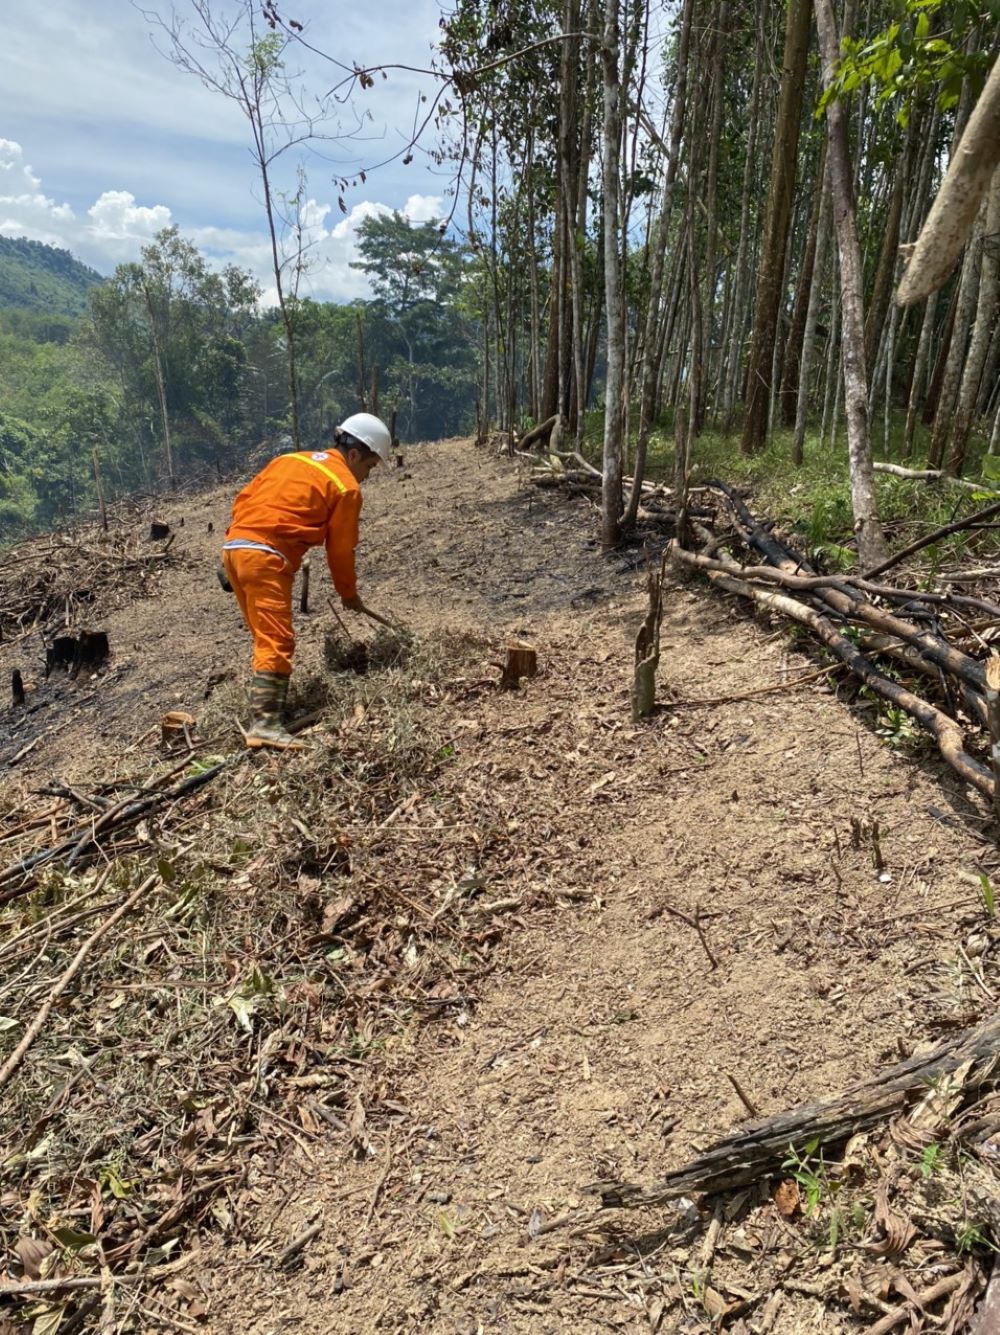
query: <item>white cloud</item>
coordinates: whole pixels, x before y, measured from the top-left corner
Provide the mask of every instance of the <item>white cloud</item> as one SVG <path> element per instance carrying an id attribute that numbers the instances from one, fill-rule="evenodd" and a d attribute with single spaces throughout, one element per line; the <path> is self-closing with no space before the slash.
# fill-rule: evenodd
<path id="1" fill-rule="evenodd" d="M 442 219 L 444 213 L 441 197 L 418 194 L 409 196 L 401 211 L 411 222 L 423 222 Z"/>
<path id="2" fill-rule="evenodd" d="M 79 218 L 71 207 L 44 194 L 41 181 L 26 162 L 20 144 L 0 138 L 0 233 L 31 238 L 64 248 L 105 274 L 120 263 L 139 259 L 141 248 L 175 220 L 171 208 L 164 203 L 142 204 L 126 189 L 105 189 Z M 302 205 L 301 216 L 307 264 L 300 291 L 316 299 L 344 302 L 369 295 L 367 275 L 351 266 L 358 258 L 358 229 L 365 218 L 390 215 L 391 206 L 374 200 L 358 201 L 345 216 L 327 202 L 311 197 Z M 253 273 L 262 286 L 264 304 L 277 302 L 269 241 L 262 212 L 256 228 L 202 226 L 180 229 L 214 265 L 234 264 Z M 412 194 L 399 212 L 416 223 L 442 217 L 442 200 L 435 195 Z"/>
<path id="3" fill-rule="evenodd" d="M 123 190 L 104 191 L 87 212 L 92 223 L 84 230 L 90 247 L 106 258 L 121 262 L 136 258 L 139 247 L 151 241 L 157 232 L 171 224 L 171 210 L 162 204 L 149 207 L 137 205 L 133 194 Z"/>
<path id="4" fill-rule="evenodd" d="M 28 235 L 47 244 L 64 245 L 64 230 L 71 227 L 75 221 L 73 211 L 67 204 L 58 204 L 41 192 L 41 182 L 24 159 L 21 145 L 14 140 L 0 138 L 0 233 L 7 235 Z"/>

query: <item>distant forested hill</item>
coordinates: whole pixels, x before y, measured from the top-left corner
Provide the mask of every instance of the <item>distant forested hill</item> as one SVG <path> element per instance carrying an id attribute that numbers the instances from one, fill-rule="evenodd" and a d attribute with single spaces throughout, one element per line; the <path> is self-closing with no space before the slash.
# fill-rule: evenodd
<path id="1" fill-rule="evenodd" d="M 87 294 L 91 288 L 103 281 L 100 274 L 77 260 L 67 251 L 24 238 L 9 238 L 0 236 L 0 310 L 15 308 L 31 310 L 53 315 L 78 316 L 86 309 Z"/>

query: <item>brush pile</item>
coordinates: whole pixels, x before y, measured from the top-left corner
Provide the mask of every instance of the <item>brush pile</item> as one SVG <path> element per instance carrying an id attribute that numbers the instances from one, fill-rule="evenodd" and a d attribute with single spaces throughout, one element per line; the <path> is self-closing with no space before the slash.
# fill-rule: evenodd
<path id="1" fill-rule="evenodd" d="M 123 512 L 109 533 L 96 524 L 80 526 L 66 532 L 49 534 L 23 542 L 5 555 L 0 567 L 0 640 L 16 639 L 38 630 L 67 628 L 93 622 L 110 611 L 154 594 L 163 571 L 182 562 L 169 543 L 150 539 L 148 514 Z"/>
<path id="2" fill-rule="evenodd" d="M 898 561 L 890 561 L 869 576 L 820 575 L 805 558 L 756 520 L 733 489 L 716 482 L 700 488 L 700 498 L 713 497 L 718 508 L 713 526 L 692 525 L 701 549 L 695 552 L 673 543 L 670 554 L 678 567 L 703 574 L 718 587 L 806 628 L 829 652 L 831 664 L 847 666 L 870 696 L 880 702 L 882 728 L 899 730 L 909 718 L 934 739 L 942 756 L 967 784 L 993 800 L 999 788 L 988 755 L 997 684 L 989 679 L 990 640 L 1000 631 L 1000 603 L 989 597 L 899 584 L 875 583 L 875 578 Z M 731 554 L 734 549 L 746 553 L 744 563 Z"/>

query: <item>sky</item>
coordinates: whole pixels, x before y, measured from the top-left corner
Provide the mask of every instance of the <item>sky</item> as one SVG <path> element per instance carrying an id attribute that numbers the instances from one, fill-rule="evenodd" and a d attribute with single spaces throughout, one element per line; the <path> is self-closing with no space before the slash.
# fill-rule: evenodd
<path id="1" fill-rule="evenodd" d="M 0 235 L 26 237 L 62 247 L 103 274 L 138 255 L 159 229 L 174 224 L 216 266 L 232 262 L 256 274 L 267 302 L 274 300 L 274 285 L 259 176 L 251 156 L 249 125 L 233 103 L 172 64 L 161 52 L 169 44 L 142 10 L 196 24 L 195 0 L 107 0 L 46 0 L 25 22 L 7 25 L 0 54 Z M 394 71 L 337 109 L 336 135 L 307 157 L 304 220 L 311 262 L 301 290 L 319 300 L 346 301 L 367 295 L 367 278 L 349 265 L 356 256 L 357 226 L 366 215 L 398 209 L 416 222 L 439 217 L 451 210 L 450 173 L 432 163 L 433 129 L 429 129 L 406 166 L 399 159 L 417 117 L 424 115 L 438 85 L 426 74 Z M 442 10 L 433 0 L 280 0 L 282 16 L 303 22 L 309 43 L 343 65 L 400 64 L 427 69 Z M 303 50 L 286 56 L 287 72 L 301 72 L 310 95 L 324 93 L 344 76 L 338 65 Z M 242 13 L 248 0 L 210 0 L 212 11 L 223 19 Z M 285 186 L 294 189 L 297 149 L 281 158 Z M 340 188 L 345 175 L 358 183 Z"/>

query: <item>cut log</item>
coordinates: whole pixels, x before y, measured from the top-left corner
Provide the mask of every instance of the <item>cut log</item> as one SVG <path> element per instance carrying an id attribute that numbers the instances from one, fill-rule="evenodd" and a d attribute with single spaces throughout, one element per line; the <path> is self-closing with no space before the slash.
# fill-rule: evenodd
<path id="1" fill-rule="evenodd" d="M 912 1097 L 925 1095 L 934 1082 L 967 1062 L 972 1063 L 963 1081 L 963 1090 L 970 1095 L 997 1079 L 997 1064 L 1000 1057 L 1000 1015 L 995 1015 L 981 1025 L 961 1032 L 928 1052 L 891 1067 L 870 1081 L 853 1087 L 839 1097 L 802 1106 L 743 1126 L 738 1132 L 717 1142 L 703 1155 L 677 1169 L 655 1185 L 645 1188 L 626 1183 L 602 1188 L 601 1197 L 604 1208 L 634 1208 L 660 1203 L 695 1191 L 716 1192 L 748 1185 L 780 1169 L 791 1148 L 815 1141 L 830 1147 L 903 1111 Z"/>
<path id="2" fill-rule="evenodd" d="M 877 461 L 873 463 L 874 471 L 914 481 L 922 481 L 933 484 L 940 483 L 958 487 L 981 495 L 993 492 L 997 489 L 982 483 L 951 476 L 937 469 L 912 469 L 886 462 Z"/>
<path id="3" fill-rule="evenodd" d="M 514 641 L 507 644 L 505 661 L 499 686 L 504 690 L 517 690 L 522 677 L 534 677 L 537 672 L 537 653 L 534 647 L 524 642 Z"/>

